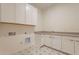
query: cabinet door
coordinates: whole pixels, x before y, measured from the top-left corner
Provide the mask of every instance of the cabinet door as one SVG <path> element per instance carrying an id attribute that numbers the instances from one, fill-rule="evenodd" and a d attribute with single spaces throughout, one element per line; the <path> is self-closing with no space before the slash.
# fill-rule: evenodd
<path id="1" fill-rule="evenodd" d="M 1 22 L 7 22 L 14 23 L 15 21 L 15 17 L 16 13 L 15 15 L 16 11 L 15 13 L 16 9 L 16 5 L 13 3 L 2 3 L 1 6 Z"/>
<path id="2" fill-rule="evenodd" d="M 54 38 L 52 38 L 52 47 L 57 49 L 61 49 L 61 37 L 59 36 L 54 36 Z"/>
<path id="3" fill-rule="evenodd" d="M 45 38 L 45 43 L 46 45 L 51 47 L 52 41 L 51 40 L 51 36 L 50 35 L 46 35 Z"/>
<path id="4" fill-rule="evenodd" d="M 40 35 L 40 46 L 45 45 L 45 40 L 43 39 L 45 39 L 44 35 Z"/>
<path id="5" fill-rule="evenodd" d="M 31 8 L 29 4 L 26 4 L 26 24 L 30 24 L 31 26 L 31 15 L 32 11 L 31 13 Z"/>
<path id="6" fill-rule="evenodd" d="M 18 3 L 17 5 L 16 3 L 16 23 L 25 24 L 26 16 L 26 4 L 22 3 Z"/>
<path id="7" fill-rule="evenodd" d="M 48 39 L 48 35 L 41 35 L 41 45 L 47 45 L 48 47 L 49 40 Z"/>
<path id="8" fill-rule="evenodd" d="M 70 39 L 65 39 L 65 37 L 62 41 L 62 50 L 68 53 L 73 54 L 74 54 L 74 40 Z"/>
<path id="9" fill-rule="evenodd" d="M 34 7 L 29 4 L 26 4 L 26 24 L 35 25 L 36 25 L 37 21 L 37 8 Z"/>
<path id="10" fill-rule="evenodd" d="M 77 41 L 79 40 L 75 41 L 75 54 L 78 55 L 79 55 L 79 41 Z"/>
<path id="11" fill-rule="evenodd" d="M 42 46 L 41 41 L 41 35 L 39 34 L 35 34 L 35 50 L 38 51 L 39 51 L 41 44 Z"/>
<path id="12" fill-rule="evenodd" d="M 37 19 L 38 17 L 37 12 L 37 8 L 33 7 L 31 7 L 32 11 L 31 9 L 31 22 L 33 25 L 37 25 Z"/>
<path id="13" fill-rule="evenodd" d="M 41 43 L 41 35 L 37 34 L 35 36 L 35 46 L 39 47 Z"/>

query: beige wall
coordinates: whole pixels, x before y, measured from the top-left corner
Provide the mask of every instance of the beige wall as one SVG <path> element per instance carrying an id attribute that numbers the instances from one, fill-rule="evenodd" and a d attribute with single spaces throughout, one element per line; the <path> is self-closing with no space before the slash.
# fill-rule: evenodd
<path id="1" fill-rule="evenodd" d="M 10 24 L 0 23 L 0 37 L 4 36 L 3 37 L 9 36 L 8 35 L 8 33 L 11 32 L 16 32 L 17 35 L 24 34 L 25 32 L 29 33 L 34 32 L 34 27 L 33 26 L 29 26 L 25 25 L 26 26 L 22 25 Z"/>
<path id="2" fill-rule="evenodd" d="M 34 27 L 30 26 L 19 25 L 11 24 L 1 24 L 0 22 L 0 54 L 5 54 L 14 53 L 21 50 L 26 49 L 28 49 L 26 48 L 30 45 L 34 45 L 34 32 L 33 34 L 34 30 Z M 31 38 L 31 43 L 27 44 L 26 42 L 25 44 L 25 38 L 30 36 Z M 10 32 L 16 32 L 16 35 L 14 36 L 9 36 L 8 33 Z M 27 34 L 23 34 L 26 32 L 27 32 Z"/>
<path id="3" fill-rule="evenodd" d="M 79 4 L 57 4 L 53 6 L 52 7 L 45 11 L 44 16 L 44 24 L 43 29 L 47 31 L 55 31 L 68 32 L 79 32 Z"/>

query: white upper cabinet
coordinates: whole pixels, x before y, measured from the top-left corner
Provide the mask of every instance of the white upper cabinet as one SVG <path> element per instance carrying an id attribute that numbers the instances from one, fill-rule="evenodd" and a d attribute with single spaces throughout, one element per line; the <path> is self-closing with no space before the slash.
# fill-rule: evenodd
<path id="1" fill-rule="evenodd" d="M 15 18 L 16 20 L 15 15 L 16 11 L 15 13 L 16 9 L 15 7 L 17 6 L 13 3 L 2 3 L 1 6 L 1 10 L 0 8 L 1 14 L 0 12 L 1 18 L 0 22 L 6 22 L 11 23 L 15 23 Z"/>
<path id="2" fill-rule="evenodd" d="M 32 20 L 31 18 L 32 22 L 30 22 L 34 25 L 38 25 L 37 24 L 38 13 L 37 8 L 33 7 L 32 6 L 32 11 L 31 16 Z"/>
<path id="3" fill-rule="evenodd" d="M 0 12 L 1 17 L 0 18 L 0 22 L 14 23 L 15 23 L 19 24 L 17 23 L 21 24 L 32 25 L 36 25 L 37 23 L 37 8 L 36 8 L 33 6 L 29 4 L 21 3 L 15 3 L 17 4 L 11 3 L 2 3 L 0 6 L 0 10 L 1 14 Z"/>
<path id="4" fill-rule="evenodd" d="M 25 24 L 32 25 L 36 25 L 37 21 L 37 8 L 36 8 L 33 6 L 29 4 L 21 3 L 17 4 L 16 5 L 16 23 Z"/>
<path id="5" fill-rule="evenodd" d="M 26 4 L 26 24 L 35 25 L 37 25 L 37 16 L 38 18 L 37 13 L 37 8 L 36 8 L 33 6 L 29 4 Z"/>
<path id="6" fill-rule="evenodd" d="M 26 14 L 26 4 L 22 3 L 18 3 L 17 5 L 16 3 L 16 23 L 25 24 L 26 16 L 25 12 Z"/>

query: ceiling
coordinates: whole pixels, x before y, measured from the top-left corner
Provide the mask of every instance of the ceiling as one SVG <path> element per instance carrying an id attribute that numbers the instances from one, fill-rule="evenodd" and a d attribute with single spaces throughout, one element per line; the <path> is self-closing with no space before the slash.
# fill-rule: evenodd
<path id="1" fill-rule="evenodd" d="M 55 4 L 53 3 L 29 3 L 32 5 L 43 10 L 44 10 L 52 6 L 53 5 Z"/>

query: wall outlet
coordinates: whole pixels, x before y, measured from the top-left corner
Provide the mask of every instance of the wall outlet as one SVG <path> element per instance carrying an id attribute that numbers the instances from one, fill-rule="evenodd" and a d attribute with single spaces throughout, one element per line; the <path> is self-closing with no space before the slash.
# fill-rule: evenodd
<path id="1" fill-rule="evenodd" d="M 16 35 L 16 32 L 9 32 L 8 34 L 9 36 L 13 36 Z"/>

